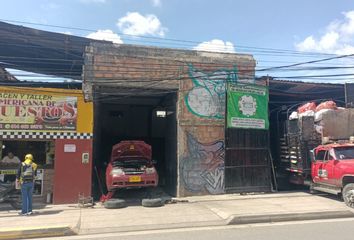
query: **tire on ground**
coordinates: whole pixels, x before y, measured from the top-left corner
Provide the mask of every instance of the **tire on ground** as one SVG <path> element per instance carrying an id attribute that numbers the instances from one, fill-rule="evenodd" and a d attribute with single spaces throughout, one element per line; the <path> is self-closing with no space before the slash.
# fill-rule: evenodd
<path id="1" fill-rule="evenodd" d="M 106 201 L 103 204 L 105 208 L 110 209 L 114 209 L 123 208 L 127 206 L 126 201 L 122 199 L 110 199 Z"/>
<path id="2" fill-rule="evenodd" d="M 314 189 L 314 184 L 312 181 L 309 187 L 309 192 L 310 194 L 314 194 L 319 193 L 315 190 Z"/>
<path id="3" fill-rule="evenodd" d="M 343 189 L 342 196 L 344 201 L 346 205 L 352 208 L 354 208 L 354 202 L 349 200 L 351 199 L 350 198 L 354 199 L 354 196 L 351 195 L 354 195 L 354 183 L 350 183 L 346 185 L 345 185 Z"/>
<path id="4" fill-rule="evenodd" d="M 161 198 L 156 198 L 152 199 L 142 199 L 142 206 L 147 207 L 160 207 L 164 205 L 164 204 Z"/>

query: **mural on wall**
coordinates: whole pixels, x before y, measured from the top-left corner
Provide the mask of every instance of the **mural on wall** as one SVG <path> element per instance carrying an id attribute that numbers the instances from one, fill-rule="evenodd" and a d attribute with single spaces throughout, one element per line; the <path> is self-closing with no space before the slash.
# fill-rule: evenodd
<path id="1" fill-rule="evenodd" d="M 194 68 L 193 65 L 189 65 L 188 73 L 193 83 L 193 88 L 189 90 L 185 97 L 185 101 L 186 105 L 190 112 L 200 117 L 220 119 L 223 119 L 225 114 L 225 96 L 226 82 L 235 82 L 236 84 L 238 78 L 237 69 L 229 70 L 222 69 L 209 73 L 205 73 Z"/>
<path id="2" fill-rule="evenodd" d="M 206 191 L 211 194 L 217 194 L 224 193 L 224 141 L 220 140 L 209 143 L 199 143 L 194 136 L 187 132 L 187 143 L 188 149 L 181 161 L 181 176 L 186 189 L 191 192 L 202 192 Z"/>

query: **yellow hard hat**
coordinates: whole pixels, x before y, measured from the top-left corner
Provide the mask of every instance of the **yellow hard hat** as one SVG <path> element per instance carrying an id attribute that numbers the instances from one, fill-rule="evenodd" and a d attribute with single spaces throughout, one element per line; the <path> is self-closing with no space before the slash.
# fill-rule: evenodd
<path id="1" fill-rule="evenodd" d="M 31 154 L 26 154 L 25 157 L 25 159 L 31 160 L 32 162 L 33 158 L 33 155 Z"/>

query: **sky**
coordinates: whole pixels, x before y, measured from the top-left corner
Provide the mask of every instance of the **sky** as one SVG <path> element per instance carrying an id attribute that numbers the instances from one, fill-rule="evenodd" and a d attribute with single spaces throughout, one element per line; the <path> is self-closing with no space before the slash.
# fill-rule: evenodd
<path id="1" fill-rule="evenodd" d="M 97 39 L 104 39 L 119 43 L 126 43 L 201 50 L 231 52 L 252 54 L 257 62 L 257 76 L 268 75 L 285 79 L 338 82 L 353 81 L 354 77 L 354 57 L 346 57 L 329 61 L 324 61 L 312 64 L 303 64 L 295 67 L 275 68 L 276 67 L 345 55 L 354 53 L 354 3 L 349 0 L 300 0 L 294 1 L 274 0 L 153 0 L 18 0 L 2 1 L 1 2 L 0 21 L 15 21 L 24 22 L 18 24 L 41 29 Z M 63 26 L 61 28 L 51 27 L 47 25 Z M 329 78 L 322 75 L 337 75 Z M 329 71 L 328 67 L 337 67 Z M 35 23 L 43 25 L 34 25 L 28 23 Z M 174 39 L 179 41 L 170 41 Z"/>

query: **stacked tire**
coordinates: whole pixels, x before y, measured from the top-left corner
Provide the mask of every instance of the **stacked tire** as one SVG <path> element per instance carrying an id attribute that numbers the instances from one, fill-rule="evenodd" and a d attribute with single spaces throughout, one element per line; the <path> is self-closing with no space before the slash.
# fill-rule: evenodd
<path id="1" fill-rule="evenodd" d="M 160 207 L 164 206 L 164 203 L 161 198 L 155 198 L 153 199 L 143 199 L 142 202 L 142 206 L 147 207 Z"/>
<path id="2" fill-rule="evenodd" d="M 103 204 L 105 208 L 110 209 L 116 209 L 123 208 L 127 207 L 126 201 L 122 199 L 110 199 L 106 201 Z"/>

